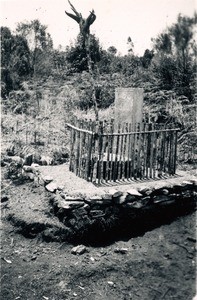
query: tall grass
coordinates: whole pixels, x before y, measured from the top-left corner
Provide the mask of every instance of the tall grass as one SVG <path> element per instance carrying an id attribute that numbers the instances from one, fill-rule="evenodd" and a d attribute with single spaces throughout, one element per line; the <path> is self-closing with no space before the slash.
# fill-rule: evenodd
<path id="1" fill-rule="evenodd" d="M 82 119 L 95 120 L 95 113 L 93 109 L 85 110 L 81 110 L 76 108 L 73 112 L 73 115 L 80 119 Z M 98 112 L 99 116 L 99 120 L 111 120 L 109 119 L 114 118 L 114 105 L 111 105 L 111 106 L 105 109 L 99 109 Z"/>

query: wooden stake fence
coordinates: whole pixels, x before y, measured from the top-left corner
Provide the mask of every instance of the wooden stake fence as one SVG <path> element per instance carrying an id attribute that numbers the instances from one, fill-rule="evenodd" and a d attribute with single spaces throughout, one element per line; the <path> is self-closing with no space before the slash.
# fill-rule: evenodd
<path id="1" fill-rule="evenodd" d="M 157 124 L 136 124 L 134 131 L 131 131 L 132 125 L 127 123 L 119 125 L 117 132 L 114 132 L 114 124 L 113 119 L 109 122 L 104 121 L 96 122 L 84 120 L 80 121 L 75 119 L 74 122 L 75 125 L 67 124 L 70 129 L 71 135 L 70 158 L 70 170 L 80 177 L 98 184 L 110 182 L 116 182 L 143 179 L 155 178 L 167 175 L 171 175 L 175 174 L 176 170 L 177 142 L 177 128 L 165 128 Z"/>

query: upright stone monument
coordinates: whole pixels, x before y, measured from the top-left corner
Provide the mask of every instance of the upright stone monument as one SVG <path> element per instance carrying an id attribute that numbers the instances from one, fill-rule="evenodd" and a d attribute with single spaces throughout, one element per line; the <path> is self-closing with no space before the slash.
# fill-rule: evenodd
<path id="1" fill-rule="evenodd" d="M 143 114 L 143 89 L 141 88 L 116 88 L 115 93 L 115 118 L 114 122 L 115 128 L 116 131 L 118 127 L 118 123 L 124 123 L 124 122 L 133 124 L 132 125 L 132 131 L 134 128 L 134 124 L 136 123 L 140 123 L 142 122 Z"/>

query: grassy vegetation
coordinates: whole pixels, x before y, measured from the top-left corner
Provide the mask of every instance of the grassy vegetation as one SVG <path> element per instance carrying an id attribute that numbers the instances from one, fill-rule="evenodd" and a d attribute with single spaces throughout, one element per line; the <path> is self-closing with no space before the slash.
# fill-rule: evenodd
<path id="1" fill-rule="evenodd" d="M 170 124 L 180 128 L 178 140 L 178 154 L 179 162 L 195 163 L 196 158 L 195 147 L 197 139 L 195 134 L 196 126 L 196 66 L 195 62 L 196 52 L 196 45 L 194 39 L 195 33 L 196 13 L 192 18 L 178 15 L 176 23 L 167 28 L 153 40 L 153 50 L 146 49 L 142 57 L 136 56 L 133 52 L 123 56 L 119 55 L 113 46 L 107 50 L 103 50 L 97 38 L 92 36 L 91 52 L 94 66 L 93 74 L 88 73 L 87 54 L 81 43 L 80 37 L 76 38 L 76 43 L 67 48 L 65 52 L 62 48 L 58 50 L 53 49 L 51 36 L 46 34 L 47 27 L 42 25 L 37 19 L 27 24 L 20 23 L 17 29 L 18 35 L 13 34 L 8 27 L 1 27 L 2 38 L 1 48 L 2 58 L 2 115 L 1 119 L 2 141 L 2 152 L 13 143 L 21 146 L 28 144 L 45 154 L 52 154 L 69 146 L 69 133 L 65 124 L 75 116 L 80 119 L 95 119 L 94 105 L 96 100 L 99 111 L 99 120 L 114 118 L 114 111 L 115 89 L 119 87 L 144 88 L 144 104 L 143 111 L 151 122 Z M 35 33 L 34 49 L 29 49 L 28 38 L 31 32 Z"/>
<path id="2" fill-rule="evenodd" d="M 13 103 L 12 99 L 4 101 L 2 105 L 1 127 L 2 131 L 2 153 L 12 144 L 15 143 L 21 146 L 30 145 L 42 154 L 49 155 L 69 147 L 69 133 L 65 123 L 70 121 L 74 115 L 80 119 L 90 119 L 94 120 L 95 116 L 93 108 L 85 109 L 80 109 L 79 103 L 81 98 L 80 85 L 76 83 L 74 75 L 67 82 L 63 80 L 57 82 L 53 81 L 52 86 L 50 80 L 38 88 L 42 91 L 38 102 L 34 101 L 34 93 L 28 100 L 28 105 L 23 98 L 18 97 L 18 102 L 14 107 L 8 104 Z M 195 164 L 195 150 L 196 140 L 195 125 L 196 106 L 187 101 L 186 97 L 177 97 L 173 91 L 158 90 L 154 91 L 149 91 L 146 87 L 144 97 L 144 113 L 149 115 L 149 120 L 153 122 L 169 124 L 171 123 L 180 128 L 179 139 L 179 153 L 178 157 L 181 164 L 186 163 Z M 99 120 L 108 120 L 114 117 L 114 103 L 107 108 L 103 109 L 99 109 Z M 21 107 L 21 113 L 16 113 L 15 108 L 17 105 Z"/>

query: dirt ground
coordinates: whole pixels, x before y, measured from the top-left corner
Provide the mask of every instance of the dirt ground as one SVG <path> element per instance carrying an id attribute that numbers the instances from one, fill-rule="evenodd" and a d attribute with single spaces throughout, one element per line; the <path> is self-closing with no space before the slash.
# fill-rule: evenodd
<path id="1" fill-rule="evenodd" d="M 99 300 L 138 300 L 177 299 L 192 300 L 196 292 L 196 237 L 195 233 L 196 219 L 196 212 L 180 217 L 169 224 L 163 225 L 138 237 L 120 240 L 111 244 L 94 247 L 86 244 L 87 251 L 83 254 L 78 256 L 71 253 L 72 245 L 61 241 L 57 242 L 46 242 L 38 235 L 33 234 L 27 238 L 18 232 L 18 227 L 11 225 L 8 218 L 16 225 L 21 218 L 30 223 L 36 220 L 45 224 L 52 224 L 57 227 L 62 225 L 58 221 L 48 210 L 46 196 L 41 188 L 33 188 L 31 183 L 15 186 L 6 181 L 8 201 L 2 202 L 1 245 L 1 299 L 6 300 L 16 299 L 23 300 L 67 300 L 76 299 Z M 117 253 L 116 248 L 127 248 L 126 254 Z M 41 203 L 35 207 L 35 203 Z"/>

